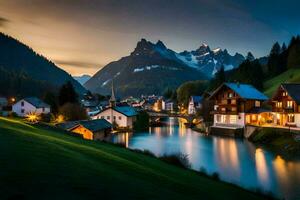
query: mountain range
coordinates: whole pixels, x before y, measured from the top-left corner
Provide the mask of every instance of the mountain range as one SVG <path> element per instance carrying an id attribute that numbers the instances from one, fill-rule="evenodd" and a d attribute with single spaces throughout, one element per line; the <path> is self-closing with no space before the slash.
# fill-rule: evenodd
<path id="1" fill-rule="evenodd" d="M 145 94 L 161 94 L 167 89 L 175 89 L 184 82 L 192 80 L 210 80 L 216 72 L 223 66 L 225 70 L 230 70 L 239 66 L 246 58 L 242 55 L 237 53 L 233 56 L 229 54 L 227 50 L 223 50 L 219 48 L 211 50 L 209 46 L 205 44 L 203 44 L 197 49 L 193 51 L 185 51 L 178 53 L 166 47 L 162 41 L 158 41 L 157 43 L 153 43 L 142 38 L 137 44 L 133 52 L 128 56 L 124 57 L 117 61 L 112 62 L 102 68 L 91 78 L 83 85 L 92 92 L 103 93 L 109 93 L 112 81 L 114 81 L 114 85 L 119 95 L 126 96 L 133 95 L 133 96 Z"/>
<path id="2" fill-rule="evenodd" d="M 77 76 L 73 76 L 73 78 L 77 81 L 82 85 L 83 85 L 92 77 L 90 75 L 84 74 L 85 75 Z"/>
<path id="3" fill-rule="evenodd" d="M 75 80 L 66 72 L 58 67 L 52 62 L 43 56 L 38 54 L 32 49 L 26 45 L 15 39 L 0 32 L 0 69 L 1 73 L 0 82 L 0 94 L 5 96 L 9 95 L 26 96 L 30 95 L 39 96 L 49 89 L 53 89 L 53 91 L 57 91 L 57 88 L 68 81 L 72 83 L 75 89 L 78 93 L 82 93 L 87 90 Z"/>

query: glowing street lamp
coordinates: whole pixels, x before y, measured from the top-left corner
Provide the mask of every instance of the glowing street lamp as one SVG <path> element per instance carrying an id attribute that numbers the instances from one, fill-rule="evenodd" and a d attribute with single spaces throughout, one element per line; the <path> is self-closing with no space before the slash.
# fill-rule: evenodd
<path id="1" fill-rule="evenodd" d="M 38 122 L 40 118 L 39 115 L 38 115 L 35 113 L 28 113 L 26 116 L 26 120 L 31 123 L 37 123 Z"/>

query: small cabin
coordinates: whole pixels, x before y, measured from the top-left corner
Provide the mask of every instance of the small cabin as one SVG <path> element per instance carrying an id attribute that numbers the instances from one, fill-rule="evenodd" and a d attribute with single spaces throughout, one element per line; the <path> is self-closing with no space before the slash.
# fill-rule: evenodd
<path id="1" fill-rule="evenodd" d="M 77 134 L 82 135 L 83 138 L 89 140 L 102 140 L 111 132 L 112 126 L 109 122 L 103 119 L 98 119 L 96 120 L 90 120 L 74 121 L 58 124 L 57 126 L 63 129 Z"/>
<path id="2" fill-rule="evenodd" d="M 272 111 L 274 115 L 274 125 L 281 126 L 283 126 L 300 127 L 300 84 L 298 83 L 284 83 L 279 86 L 272 97 L 269 102 L 272 107 Z"/>

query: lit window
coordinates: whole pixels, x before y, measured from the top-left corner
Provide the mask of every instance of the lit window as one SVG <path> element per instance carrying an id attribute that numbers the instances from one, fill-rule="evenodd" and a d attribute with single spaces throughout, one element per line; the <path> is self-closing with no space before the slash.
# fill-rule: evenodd
<path id="1" fill-rule="evenodd" d="M 234 99 L 233 99 L 230 101 L 232 102 L 230 103 L 235 105 L 236 104 L 236 100 Z"/>
<path id="2" fill-rule="evenodd" d="M 282 95 L 283 96 L 287 96 L 287 92 L 283 92 Z"/>
<path id="3" fill-rule="evenodd" d="M 294 122 L 294 114 L 288 114 L 288 122 Z"/>
<path id="4" fill-rule="evenodd" d="M 255 101 L 255 107 L 260 107 L 261 106 L 261 102 L 259 101 Z"/>
<path id="5" fill-rule="evenodd" d="M 230 92 L 228 95 L 229 98 L 232 98 L 233 96 L 232 92 L 231 94 Z"/>
<path id="6" fill-rule="evenodd" d="M 276 102 L 276 107 L 278 108 L 282 108 L 282 102 Z"/>
<path id="7" fill-rule="evenodd" d="M 293 106 L 293 101 L 287 101 L 287 106 L 288 108 L 292 108 Z"/>
<path id="8" fill-rule="evenodd" d="M 230 124 L 236 124 L 237 122 L 237 116 L 235 115 L 230 115 L 229 121 L 230 119 Z"/>

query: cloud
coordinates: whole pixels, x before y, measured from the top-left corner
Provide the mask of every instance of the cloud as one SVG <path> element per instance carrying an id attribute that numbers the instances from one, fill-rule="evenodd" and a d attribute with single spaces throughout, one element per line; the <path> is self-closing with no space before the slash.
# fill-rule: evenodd
<path id="1" fill-rule="evenodd" d="M 0 16 L 0 27 L 4 27 L 6 24 L 10 22 L 10 20 L 6 18 Z"/>
<path id="2" fill-rule="evenodd" d="M 87 62 L 81 61 L 77 61 L 61 60 L 54 60 L 54 62 L 58 65 L 65 65 L 78 68 L 96 69 L 100 69 L 102 67 L 97 63 Z"/>

